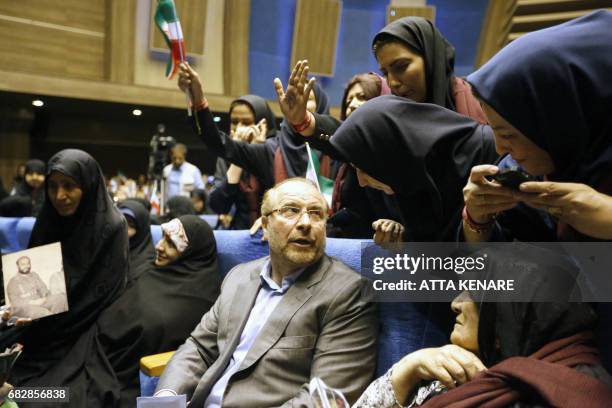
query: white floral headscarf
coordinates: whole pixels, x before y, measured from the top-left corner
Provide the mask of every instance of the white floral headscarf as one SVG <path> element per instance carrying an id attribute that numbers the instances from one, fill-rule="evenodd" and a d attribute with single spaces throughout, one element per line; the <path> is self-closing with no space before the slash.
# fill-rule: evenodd
<path id="1" fill-rule="evenodd" d="M 186 250 L 189 244 L 189 241 L 182 224 L 179 219 L 174 219 L 161 225 L 162 231 L 169 236 L 172 241 L 179 252 L 182 253 Z"/>

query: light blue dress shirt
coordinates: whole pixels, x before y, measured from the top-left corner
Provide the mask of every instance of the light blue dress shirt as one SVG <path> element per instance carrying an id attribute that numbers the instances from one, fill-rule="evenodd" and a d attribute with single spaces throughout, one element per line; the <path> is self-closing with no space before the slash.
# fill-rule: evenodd
<path id="1" fill-rule="evenodd" d="M 177 170 L 172 164 L 169 165 L 170 169 L 166 176 L 166 200 L 172 197 L 181 195 L 189 197 L 190 191 L 194 189 L 204 189 L 204 184 L 202 180 L 200 170 L 195 166 L 185 161 Z M 188 186 L 188 190 L 184 189 Z"/>
<path id="2" fill-rule="evenodd" d="M 280 287 L 271 277 L 271 269 L 269 260 L 264 266 L 260 274 L 261 286 L 255 302 L 243 331 L 239 342 L 225 371 L 213 387 L 204 405 L 205 408 L 220 408 L 224 393 L 228 383 L 233 374 L 237 372 L 239 368 L 256 339 L 259 333 L 276 307 L 280 302 L 285 294 L 303 271 L 302 269 L 284 278 Z"/>

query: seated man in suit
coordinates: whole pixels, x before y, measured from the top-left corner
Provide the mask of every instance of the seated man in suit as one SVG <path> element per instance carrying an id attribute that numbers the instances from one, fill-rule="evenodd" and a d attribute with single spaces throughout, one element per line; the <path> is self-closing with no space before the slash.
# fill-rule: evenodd
<path id="1" fill-rule="evenodd" d="M 312 377 L 318 376 L 329 385 L 342 391 L 350 402 L 354 402 L 369 383 L 374 373 L 376 360 L 377 316 L 375 306 L 364 293 L 367 281 L 342 263 L 324 254 L 327 204 L 315 185 L 306 179 L 292 178 L 278 184 L 264 195 L 262 206 L 262 226 L 269 243 L 270 256 L 237 266 L 229 272 L 223 283 L 220 296 L 212 308 L 169 362 L 158 383 L 155 396 L 186 394 L 191 407 L 270 407 L 274 406 L 301 407 L 309 406 L 308 383 Z"/>

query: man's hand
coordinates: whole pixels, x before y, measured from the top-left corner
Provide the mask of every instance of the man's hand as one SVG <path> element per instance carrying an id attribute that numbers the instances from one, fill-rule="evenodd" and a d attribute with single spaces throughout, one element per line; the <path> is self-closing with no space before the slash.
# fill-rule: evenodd
<path id="1" fill-rule="evenodd" d="M 179 64 L 179 69 L 178 86 L 181 91 L 188 93 L 191 99 L 191 103 L 196 106 L 204 102 L 204 98 L 203 85 L 196 71 L 191 68 L 187 62 Z"/>
<path id="2" fill-rule="evenodd" d="M 291 73 L 287 89 L 285 91 L 282 83 L 279 78 L 274 78 L 274 84 L 281 110 L 286 120 L 292 125 L 301 123 L 305 120 L 307 112 L 306 108 L 310 93 L 314 86 L 315 78 L 307 79 L 309 68 L 307 59 L 297 62 Z"/>
<path id="3" fill-rule="evenodd" d="M 612 197 L 597 191 L 587 185 L 578 183 L 546 182 L 525 182 L 520 185 L 521 193 L 516 194 L 518 198 L 528 206 L 546 211 L 560 221 L 568 224 L 578 231 L 591 237 L 607 240 L 612 239 Z"/>

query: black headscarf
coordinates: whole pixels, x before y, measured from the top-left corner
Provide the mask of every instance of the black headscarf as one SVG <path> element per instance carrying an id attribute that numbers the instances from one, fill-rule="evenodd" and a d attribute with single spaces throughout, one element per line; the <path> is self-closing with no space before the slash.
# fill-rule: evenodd
<path id="1" fill-rule="evenodd" d="M 389 36 L 400 41 L 424 58 L 426 69 L 427 97 L 426 102 L 435 104 L 455 111 L 455 105 L 453 95 L 453 84 L 455 49 L 440 32 L 431 21 L 421 17 L 404 17 L 389 24 L 376 34 L 373 40 L 373 45 Z"/>
<path id="2" fill-rule="evenodd" d="M 23 197 L 28 197 L 31 199 L 30 212 L 26 216 L 37 216 L 41 209 L 45 199 L 44 194 L 44 189 L 42 188 L 35 190 L 28 184 L 25 177 L 15 185 L 15 195 Z M 25 175 L 36 173 L 43 175 L 45 174 L 46 165 L 43 161 L 36 159 L 31 159 L 26 162 L 25 167 Z"/>
<path id="3" fill-rule="evenodd" d="M 487 249 L 487 268 L 483 273 L 484 278 L 488 280 L 514 279 L 514 292 L 523 298 L 533 300 L 522 302 L 487 302 L 488 297 L 497 295 L 470 292 L 472 299 L 478 303 L 480 311 L 478 332 L 479 352 L 481 359 L 486 366 L 491 366 L 507 358 L 515 356 L 529 356 L 548 343 L 580 332 L 594 329 L 597 319 L 595 312 L 588 304 L 574 301 L 580 292 L 577 285 L 577 267 L 569 258 L 555 251 L 528 244 L 515 243 L 511 248 Z M 554 302 L 537 301 L 555 298 Z"/>
<path id="4" fill-rule="evenodd" d="M 208 207 L 209 200 L 207 191 L 204 189 L 194 189 L 191 193 L 190 195 L 192 199 L 196 198 L 201 201 L 202 201 L 203 205 L 203 208 L 201 212 L 198 212 L 197 208 L 196 211 L 197 215 L 206 214 L 211 214 L 211 212 Z M 195 204 L 194 207 L 195 209 Z"/>
<path id="5" fill-rule="evenodd" d="M 175 196 L 168 199 L 166 205 L 167 211 L 163 217 L 163 222 L 179 217 L 183 215 L 195 215 L 196 211 L 190 198 L 182 196 Z"/>
<path id="6" fill-rule="evenodd" d="M 390 186 L 397 194 L 409 240 L 421 241 L 453 240 L 463 202 L 462 189 L 474 165 L 493 162 L 495 156 L 493 137 L 490 127 L 481 125 L 471 119 L 436 105 L 420 103 L 396 96 L 388 95 L 372 99 L 355 111 L 338 129 L 330 141 L 347 163 L 351 163 L 371 176 Z"/>
<path id="7" fill-rule="evenodd" d="M 133 237 L 129 238 L 129 258 L 130 267 L 128 277 L 128 285 L 139 278 L 146 270 L 150 269 L 152 263 L 155 255 L 155 251 L 152 239 L 150 225 L 150 215 L 141 203 L 131 199 L 119 202 L 118 207 L 125 216 L 129 216 L 134 222 L 136 233 Z"/>
<path id="8" fill-rule="evenodd" d="M 25 385 L 32 384 L 69 384 L 78 377 L 83 382 L 92 377 L 84 375 L 84 359 L 95 352 L 95 343 L 91 342 L 93 325 L 102 310 L 114 301 L 122 292 L 125 286 L 128 263 L 128 244 L 126 222 L 111 200 L 106 188 L 102 173 L 96 161 L 84 151 L 66 148 L 53 156 L 48 163 L 45 184 L 45 197 L 47 197 L 49 175 L 56 171 L 74 179 L 82 190 L 82 198 L 75 214 L 68 217 L 61 217 L 47 198 L 33 228 L 29 248 L 60 241 L 61 245 L 69 308 L 68 312 L 44 318 L 18 330 L 7 331 L 3 342 L 18 341 L 24 345 L 24 351 L 13 369 L 13 380 L 15 384 Z M 75 391 L 82 397 L 83 388 Z M 74 401 L 79 401 L 75 394 Z"/>
<path id="9" fill-rule="evenodd" d="M 197 324 L 214 303 L 220 291 L 220 276 L 218 271 L 216 243 L 211 227 L 203 220 L 196 216 L 187 215 L 177 218 L 183 226 L 189 242 L 187 249 L 172 263 L 163 267 L 157 267 L 152 264 L 149 270 L 100 316 L 98 323 L 100 338 L 107 357 L 121 384 L 122 394 L 122 406 L 133 406 L 138 392 L 138 361 L 143 356 L 173 350 L 183 343 Z"/>
<path id="10" fill-rule="evenodd" d="M 44 162 L 37 159 L 33 159 L 26 162 L 25 166 L 26 168 L 25 175 L 36 173 L 44 175 L 46 166 Z M 15 195 L 24 196 L 31 196 L 33 189 L 26 181 L 25 178 L 15 185 Z"/>
<path id="11" fill-rule="evenodd" d="M 514 127 L 552 156 L 556 169 L 551 178 L 562 181 L 578 181 L 593 185 L 595 176 L 603 170 L 609 171 L 612 167 L 612 82 L 609 77 L 612 70 L 612 13 L 608 11 L 598 11 L 582 17 L 553 27 L 528 34 L 514 41 L 503 49 L 468 79 L 475 93 Z"/>
<path id="12" fill-rule="evenodd" d="M 31 198 L 27 196 L 23 196 L 15 195 L 6 198 L 0 201 L 0 216 L 5 217 L 28 217 L 32 215 L 32 202 Z"/>
<path id="13" fill-rule="evenodd" d="M 302 137 L 294 137 L 291 135 L 294 131 L 288 127 L 289 126 L 284 120 L 281 124 L 281 134 L 279 138 L 279 143 L 288 178 L 297 177 L 304 177 L 308 164 L 308 160 L 307 150 Z M 329 115 L 329 105 L 328 96 L 319 84 L 315 82 L 313 89 L 317 106 L 316 107 L 315 113 L 321 115 Z"/>
<path id="14" fill-rule="evenodd" d="M 248 105 L 254 113 L 255 121 L 255 125 L 265 118 L 267 123 L 267 130 L 266 138 L 276 136 L 277 130 L 275 116 L 264 98 L 256 95 L 249 94 L 240 97 L 232 102 L 232 107 L 238 103 L 243 103 Z"/>

